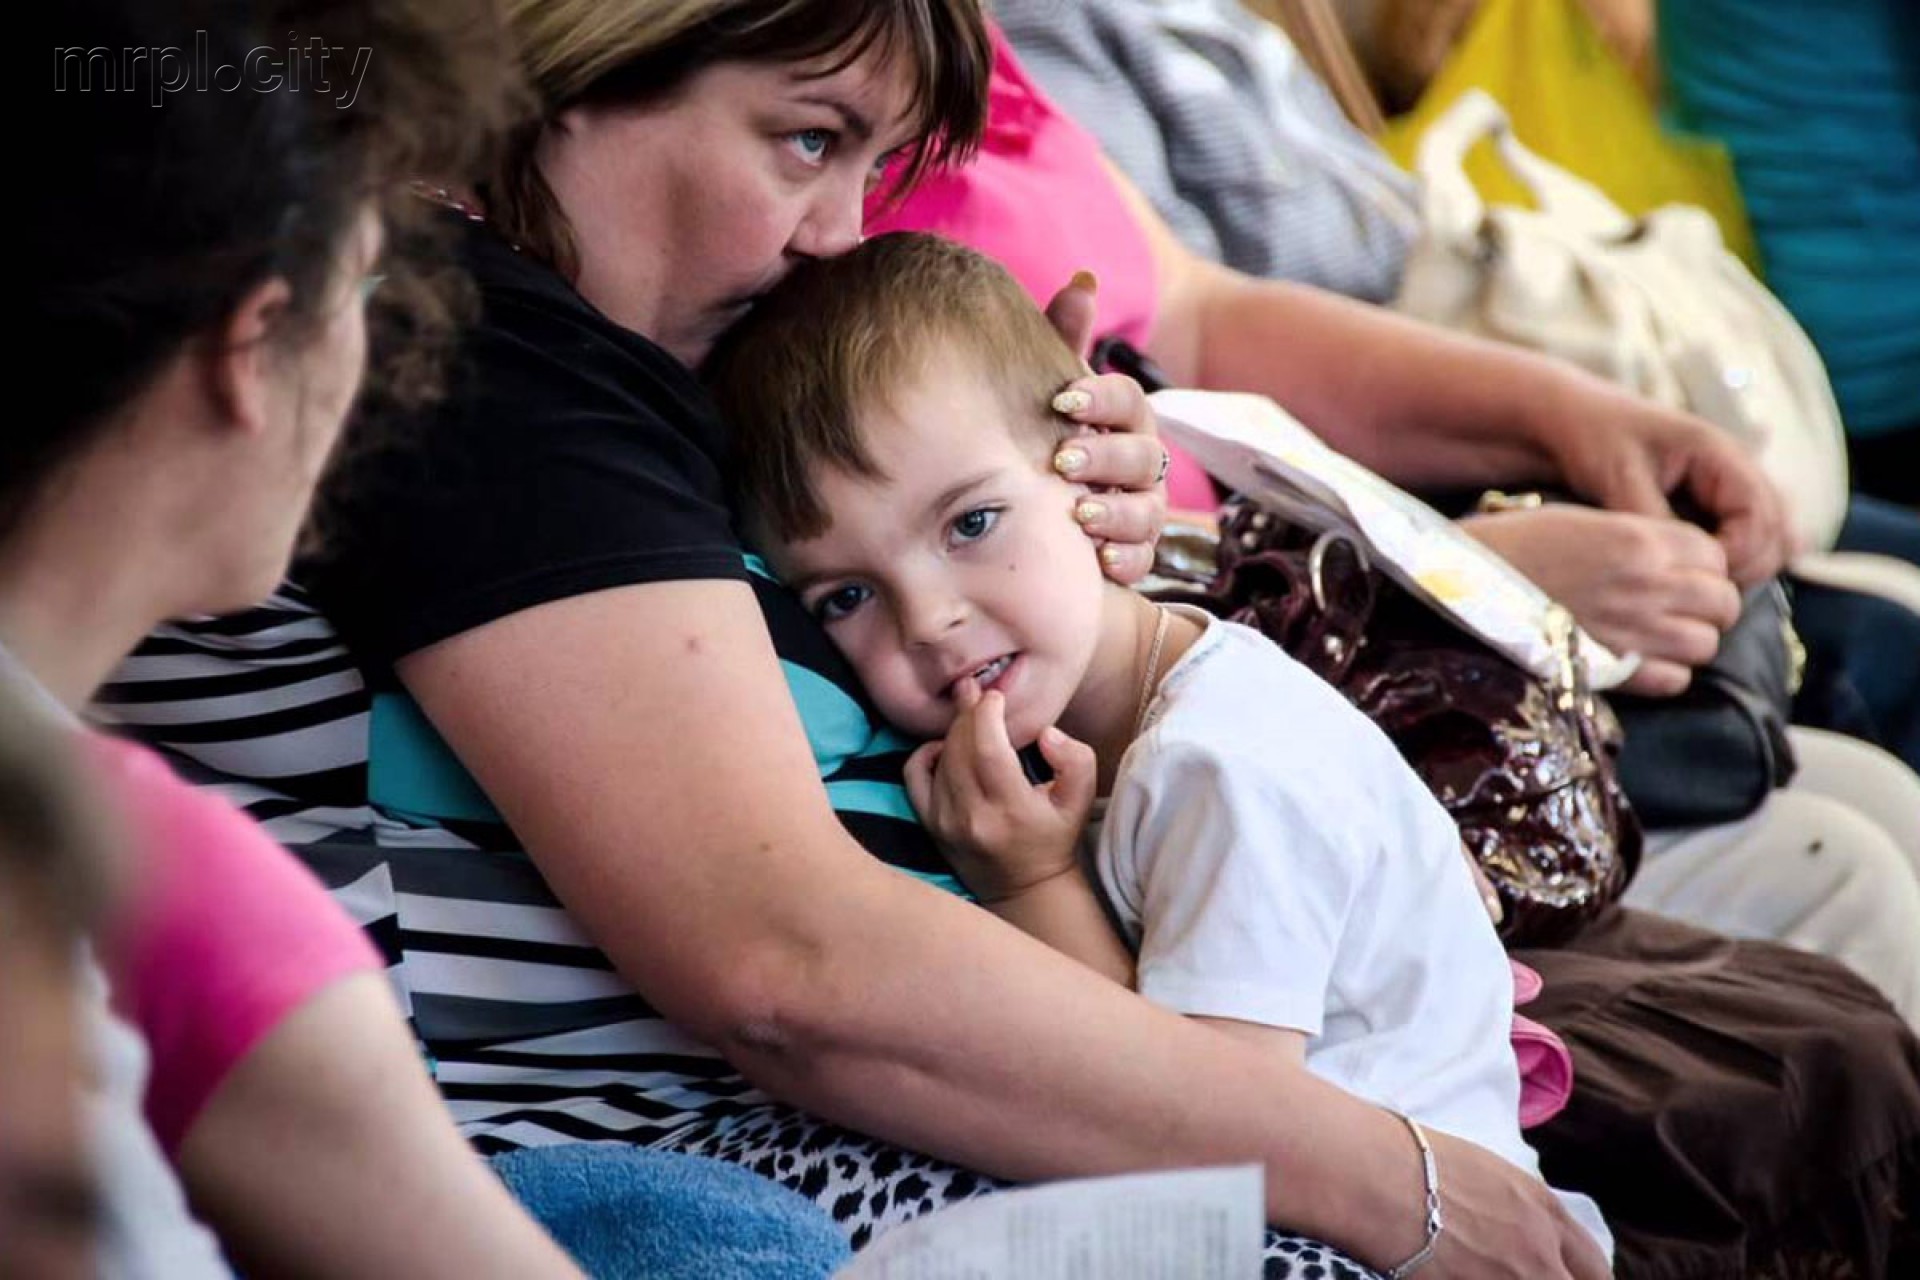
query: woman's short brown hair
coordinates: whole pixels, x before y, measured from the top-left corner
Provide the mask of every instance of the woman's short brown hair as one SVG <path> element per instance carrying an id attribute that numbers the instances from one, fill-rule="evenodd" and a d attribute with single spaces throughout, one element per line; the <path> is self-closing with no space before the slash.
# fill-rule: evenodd
<path id="1" fill-rule="evenodd" d="M 507 0 L 506 11 L 525 72 L 540 100 L 540 118 L 518 129 L 481 193 L 491 218 L 512 241 L 571 278 L 578 264 L 570 229 L 536 163 L 544 128 L 561 112 L 583 104 L 646 104 L 667 98 L 703 69 L 725 62 L 799 64 L 825 76 L 846 68 L 874 47 L 903 54 L 914 70 L 910 108 L 921 138 L 895 186 L 904 190 L 929 169 L 965 158 L 984 129 L 992 55 L 979 0 Z"/>

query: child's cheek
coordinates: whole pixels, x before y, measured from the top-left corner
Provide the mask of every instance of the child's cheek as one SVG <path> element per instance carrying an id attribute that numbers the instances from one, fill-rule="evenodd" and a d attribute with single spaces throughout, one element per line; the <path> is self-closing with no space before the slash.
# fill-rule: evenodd
<path id="1" fill-rule="evenodd" d="M 870 652 L 854 662 L 856 674 L 883 719 L 896 726 L 926 734 L 932 729 L 943 731 L 940 726 L 928 726 L 927 700 L 904 655 Z"/>

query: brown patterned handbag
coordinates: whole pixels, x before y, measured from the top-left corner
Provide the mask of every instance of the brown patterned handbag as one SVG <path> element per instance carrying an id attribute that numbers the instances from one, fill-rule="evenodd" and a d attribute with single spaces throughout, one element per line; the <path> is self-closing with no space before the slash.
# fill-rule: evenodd
<path id="1" fill-rule="evenodd" d="M 1370 564 L 1361 545 L 1335 532 L 1314 536 L 1243 500 L 1225 508 L 1214 572 L 1202 591 L 1166 594 L 1259 630 L 1340 691 L 1388 735 L 1458 824 L 1464 841 L 1499 893 L 1505 912 L 1499 935 L 1510 945 L 1551 945 L 1569 938 L 1621 894 L 1638 864 L 1643 839 L 1638 821 L 1615 780 L 1613 762 L 1621 740 L 1618 723 L 1604 701 L 1586 688 L 1571 618 L 1555 640 L 1564 658 L 1557 679 L 1543 681 L 1458 627 Z"/>

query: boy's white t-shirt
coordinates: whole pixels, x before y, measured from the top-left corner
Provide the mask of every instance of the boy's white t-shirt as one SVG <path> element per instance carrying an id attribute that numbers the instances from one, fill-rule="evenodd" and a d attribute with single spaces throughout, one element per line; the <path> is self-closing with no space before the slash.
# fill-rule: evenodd
<path id="1" fill-rule="evenodd" d="M 1149 999 L 1186 1014 L 1241 1020 L 1307 1032 L 1306 1063 L 1315 1074 L 1355 1094 L 1493 1151 L 1536 1175 L 1538 1160 L 1519 1132 L 1519 1073 L 1510 1043 L 1514 997 L 1511 970 L 1464 861 L 1457 827 L 1383 733 L 1332 688 L 1251 629 L 1186 609 L 1207 629 L 1162 681 L 1142 733 L 1125 753 L 1100 825 L 1093 857 L 1102 889 L 1138 954 L 1138 988 Z M 1568 1209 L 1611 1253 L 1611 1236 L 1591 1199 L 1561 1191 Z"/>

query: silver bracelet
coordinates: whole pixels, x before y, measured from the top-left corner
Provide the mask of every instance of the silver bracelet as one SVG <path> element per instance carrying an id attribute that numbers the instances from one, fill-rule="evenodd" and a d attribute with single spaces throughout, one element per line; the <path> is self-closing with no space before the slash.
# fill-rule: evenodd
<path id="1" fill-rule="evenodd" d="M 1431 1259 L 1435 1252 L 1444 1228 L 1439 1191 L 1437 1164 L 1432 1148 L 1424 1131 L 1417 1121 L 1404 1114 L 1396 1113 L 1413 1135 L 1421 1155 L 1424 1175 L 1426 1216 L 1425 1223 L 1425 1239 L 1419 1250 L 1400 1264 L 1387 1272 L 1388 1280 L 1403 1280 Z"/>

